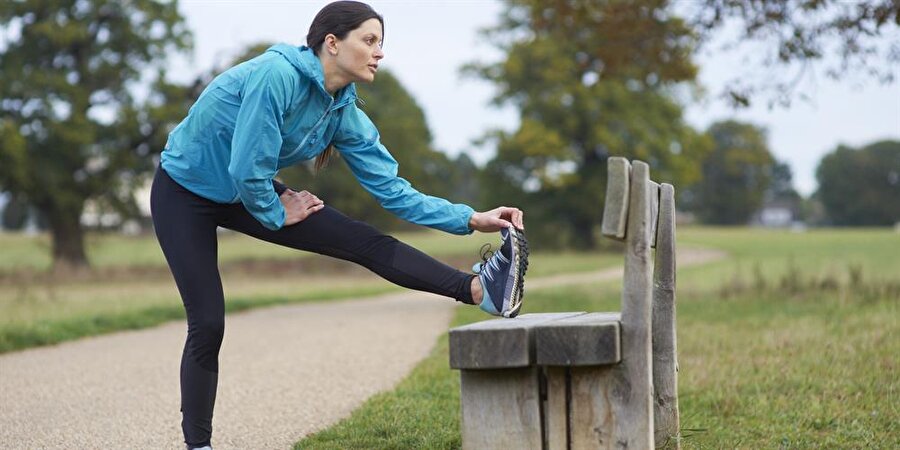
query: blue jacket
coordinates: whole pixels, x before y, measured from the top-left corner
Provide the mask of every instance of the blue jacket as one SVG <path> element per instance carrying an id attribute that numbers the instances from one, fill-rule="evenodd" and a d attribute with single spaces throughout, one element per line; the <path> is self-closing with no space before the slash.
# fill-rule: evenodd
<path id="1" fill-rule="evenodd" d="M 472 233 L 467 224 L 474 211 L 471 207 L 420 193 L 398 174 L 398 163 L 380 142 L 379 133 L 365 113 L 356 107 L 356 86 L 351 84 L 337 92 L 333 98 L 325 91 L 323 69 L 319 60 L 309 48 L 278 44 L 259 56 L 223 72 L 208 85 L 184 119 L 170 134 L 161 158 L 162 168 L 179 184 L 198 195 L 219 203 L 241 203 L 266 228 L 274 230 L 283 227 L 286 213 L 272 185 L 272 179 L 280 169 L 301 161 L 313 159 L 332 142 L 360 183 L 386 209 L 407 221 L 457 234 Z"/>

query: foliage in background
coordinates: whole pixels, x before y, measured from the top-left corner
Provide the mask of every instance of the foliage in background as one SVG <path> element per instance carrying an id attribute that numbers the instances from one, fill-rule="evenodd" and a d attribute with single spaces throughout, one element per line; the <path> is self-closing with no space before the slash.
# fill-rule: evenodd
<path id="1" fill-rule="evenodd" d="M 152 155 L 163 147 L 170 126 L 184 114 L 187 99 L 183 90 L 165 83 L 163 62 L 168 55 L 191 47 L 191 36 L 176 4 L 147 0 L 109 1 L 87 0 L 52 2 L 31 0 L 0 3 L 0 26 L 7 32 L 0 54 L 0 190 L 9 191 L 20 204 L 36 207 L 46 220 L 53 238 L 53 254 L 57 269 L 78 268 L 87 266 L 81 216 L 87 202 L 125 214 L 135 212 L 133 193 L 152 170 Z M 138 95 L 138 86 L 152 86 L 146 99 Z"/>
<path id="2" fill-rule="evenodd" d="M 535 225 L 530 230 L 538 243 L 593 247 L 605 181 L 605 157 L 614 154 L 648 161 L 657 180 L 676 184 L 680 193 L 701 177 L 698 168 L 705 159 L 704 173 L 732 173 L 738 184 L 719 176 L 701 188 L 721 201 L 714 207 L 697 201 L 682 203 L 704 208 L 701 219 L 709 223 L 745 223 L 764 200 L 790 208 L 796 214 L 806 212 L 791 184 L 789 168 L 782 163 L 733 154 L 730 162 L 704 156 L 711 143 L 685 125 L 676 94 L 691 86 L 697 73 L 691 58 L 715 36 L 729 36 L 728 52 L 755 45 L 750 64 L 738 68 L 724 94 L 734 106 L 747 106 L 753 101 L 769 98 L 769 104 L 789 104 L 792 98 L 803 97 L 799 87 L 827 54 L 837 54 L 838 64 L 826 67 L 826 75 L 840 80 L 855 76 L 893 82 L 899 53 L 900 3 L 890 0 L 877 2 L 714 0 L 688 4 L 659 0 L 636 3 L 588 0 L 507 0 L 498 24 L 483 34 L 505 54 L 499 63 L 471 63 L 465 71 L 495 83 L 499 91 L 493 102 L 515 106 L 520 111 L 520 128 L 512 133 L 491 132 L 480 142 L 496 144 L 497 153 L 484 172 L 486 203 L 508 202 L 524 206 Z M 762 170 L 738 175 L 727 165 L 740 158 Z"/>
<path id="3" fill-rule="evenodd" d="M 900 141 L 879 141 L 858 149 L 841 146 L 823 157 L 817 168 L 816 175 L 819 186 L 817 194 L 825 209 L 827 216 L 834 225 L 853 226 L 889 226 L 900 222 Z"/>
<path id="4" fill-rule="evenodd" d="M 684 186 L 699 178 L 696 161 L 708 147 L 703 138 L 684 122 L 681 107 L 671 94 L 678 84 L 695 80 L 697 69 L 690 59 L 697 39 L 683 20 L 668 12 L 669 1 L 646 2 L 639 7 L 625 2 L 597 2 L 593 0 L 507 0 L 499 24 L 483 32 L 505 55 L 500 62 L 470 64 L 466 72 L 493 82 L 499 87 L 494 103 L 514 105 L 520 112 L 520 128 L 512 133 L 496 131 L 484 139 L 497 144 L 497 157 L 487 165 L 483 181 L 486 203 L 514 203 L 528 210 L 534 242 L 591 248 L 597 245 L 593 231 L 599 223 L 606 180 L 606 158 L 612 154 L 650 162 L 656 180 Z"/>
<path id="5" fill-rule="evenodd" d="M 900 3 L 894 0 L 867 1 L 812 0 L 705 0 L 698 2 L 687 2 L 692 27 L 701 35 L 701 44 L 709 41 L 713 35 L 731 27 L 738 31 L 725 45 L 724 50 L 733 52 L 756 45 L 746 54 L 750 57 L 747 63 L 735 68 L 730 81 L 721 94 L 734 106 L 748 106 L 754 101 L 765 99 L 769 106 L 777 105 L 788 106 L 794 98 L 805 98 L 800 85 L 808 79 L 814 84 L 817 65 L 824 65 L 824 75 L 835 80 L 846 80 L 852 76 L 862 79 L 873 79 L 883 84 L 895 82 L 900 55 Z"/>
<path id="6" fill-rule="evenodd" d="M 9 200 L 2 205 L 2 213 L 0 213 L 0 227 L 4 230 L 22 230 L 32 225 L 35 229 L 46 229 L 46 221 L 42 215 L 32 206 L 14 197 L 10 196 Z"/>
<path id="7" fill-rule="evenodd" d="M 765 202 L 772 202 L 781 203 L 790 208 L 796 217 L 803 217 L 802 207 L 803 199 L 793 186 L 793 172 L 790 166 L 786 162 L 776 161 L 771 169 L 771 176 L 769 186 L 765 193 Z"/>
<path id="8" fill-rule="evenodd" d="M 771 183 L 773 169 L 776 163 L 768 148 L 765 131 L 753 125 L 734 121 L 726 121 L 712 124 L 707 132 L 713 142 L 713 150 L 702 162 L 702 179 L 688 191 L 688 206 L 703 223 L 716 224 L 746 224 L 754 213 L 759 210 Z"/>

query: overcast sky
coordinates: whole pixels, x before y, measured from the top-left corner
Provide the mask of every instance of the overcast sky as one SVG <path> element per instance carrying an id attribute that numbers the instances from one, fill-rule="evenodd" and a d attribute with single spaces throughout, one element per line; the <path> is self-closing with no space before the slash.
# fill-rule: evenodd
<path id="1" fill-rule="evenodd" d="M 385 19 L 385 57 L 381 66 L 391 70 L 416 99 L 425 112 L 437 148 L 453 155 L 465 150 L 479 163 L 491 157 L 488 149 L 475 149 L 470 142 L 489 128 L 515 129 L 518 123 L 517 114 L 511 109 L 498 110 L 488 104 L 493 92 L 492 85 L 478 80 L 464 79 L 459 75 L 459 66 L 474 60 L 493 61 L 501 55 L 477 35 L 477 30 L 495 22 L 501 9 L 497 0 L 383 0 L 369 2 Z M 814 172 L 820 158 L 841 143 L 858 146 L 883 138 L 900 139 L 900 85 L 880 86 L 874 82 L 854 87 L 849 82 L 836 83 L 819 76 L 816 83 L 804 86 L 814 94 L 812 103 L 796 103 L 791 109 L 769 109 L 762 104 L 737 113 L 711 95 L 706 101 L 687 105 L 686 118 L 692 125 L 701 129 L 718 120 L 733 118 L 761 125 L 768 130 L 770 148 L 776 157 L 790 164 L 794 172 L 795 185 L 802 194 L 809 195 L 816 187 Z M 248 45 L 263 41 L 304 44 L 309 25 L 316 12 L 329 1 L 265 0 L 181 0 L 180 7 L 195 37 L 195 50 L 190 60 L 172 61 L 172 79 L 186 81 L 216 64 L 223 65 Z M 697 58 L 701 67 L 700 80 L 709 92 L 715 93 L 744 66 L 743 60 L 735 54 L 711 49 Z"/>

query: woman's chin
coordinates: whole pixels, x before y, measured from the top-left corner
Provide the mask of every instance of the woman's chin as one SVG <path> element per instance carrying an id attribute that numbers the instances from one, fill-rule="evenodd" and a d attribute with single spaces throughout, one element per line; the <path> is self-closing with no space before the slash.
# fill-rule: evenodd
<path id="1" fill-rule="evenodd" d="M 377 72 L 368 67 L 367 66 L 366 70 L 358 73 L 357 76 L 359 82 L 367 83 L 371 83 L 375 80 Z"/>

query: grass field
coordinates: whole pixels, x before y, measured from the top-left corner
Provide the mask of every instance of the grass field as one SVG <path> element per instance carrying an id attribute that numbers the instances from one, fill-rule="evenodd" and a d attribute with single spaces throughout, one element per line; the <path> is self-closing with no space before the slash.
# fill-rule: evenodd
<path id="1" fill-rule="evenodd" d="M 679 246 L 702 245 L 726 250 L 731 257 L 719 263 L 679 270 L 678 307 L 679 388 L 684 448 L 703 449 L 736 448 L 900 448 L 900 406 L 898 372 L 900 349 L 900 272 L 900 236 L 888 230 L 823 230 L 798 234 L 765 230 L 697 228 L 680 231 Z M 458 374 L 448 368 L 448 346 L 446 334 L 428 357 L 393 391 L 374 396 L 349 418 L 296 444 L 298 449 L 385 448 L 460 448 L 459 423 Z M 529 292 L 525 312 L 619 310 L 619 284 L 607 283 Z M 453 326 L 486 319 L 473 308 L 459 308 Z"/>

